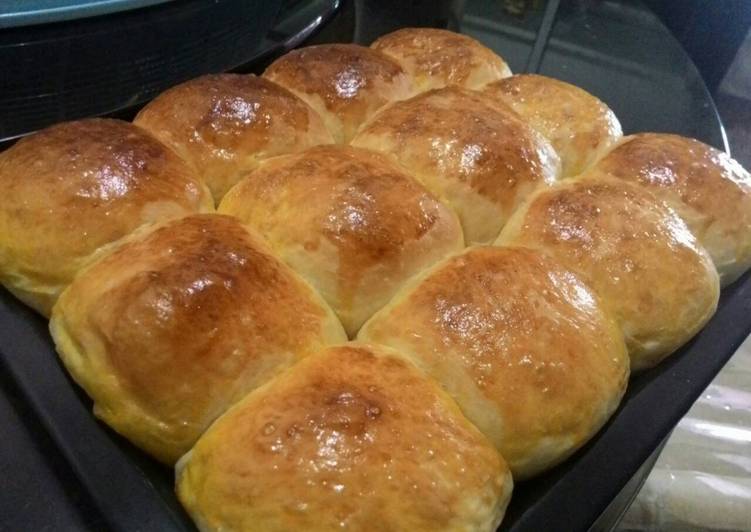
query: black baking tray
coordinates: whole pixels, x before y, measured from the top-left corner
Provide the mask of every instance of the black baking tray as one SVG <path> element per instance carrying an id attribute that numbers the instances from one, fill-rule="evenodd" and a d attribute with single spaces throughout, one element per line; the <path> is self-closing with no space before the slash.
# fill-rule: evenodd
<path id="1" fill-rule="evenodd" d="M 493 45 L 500 51 L 515 50 L 509 61 L 515 71 L 531 70 L 566 79 L 587 88 L 610 103 L 620 117 L 627 132 L 646 129 L 675 131 L 723 148 L 724 134 L 713 103 L 693 65 L 656 19 L 633 2 L 607 2 L 585 10 L 575 2 L 545 2 L 524 17 L 507 19 L 488 1 L 447 2 L 440 11 L 432 3 L 428 11 L 420 11 L 421 2 L 383 0 L 371 2 L 347 2 L 339 15 L 345 28 L 356 19 L 354 39 L 367 43 L 378 35 L 402 25 L 443 25 L 472 34 Z M 618 411 L 598 435 L 565 463 L 542 476 L 517 485 L 501 530 L 588 530 L 628 484 L 634 484 L 634 475 L 655 457 L 655 450 L 751 331 L 751 277 L 746 275 L 723 291 L 716 315 L 692 341 L 656 368 L 635 376 Z M 79 511 L 86 513 L 87 529 L 125 531 L 195 531 L 173 494 L 173 472 L 150 458 L 91 416 L 91 402 L 61 368 L 48 332 L 46 321 L 2 290 L 0 294 L 0 385 L 18 395 L 26 416 L 31 416 L 45 433 L 36 437 L 48 441 L 47 460 L 63 460 L 72 477 L 65 481 L 82 492 Z M 629 32 L 630 24 L 639 24 L 640 42 L 618 47 L 618 32 Z M 342 40 L 342 34 L 330 28 L 324 31 L 332 40 Z M 3 510 L 25 501 L 10 501 Z M 451 11 L 456 4 L 462 4 L 462 12 Z M 588 40 L 598 40 L 597 47 L 588 46 Z"/>

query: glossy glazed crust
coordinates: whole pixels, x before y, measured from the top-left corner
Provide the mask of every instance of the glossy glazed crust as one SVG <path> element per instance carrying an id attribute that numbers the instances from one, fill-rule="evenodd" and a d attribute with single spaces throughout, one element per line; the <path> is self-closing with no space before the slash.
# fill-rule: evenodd
<path id="1" fill-rule="evenodd" d="M 510 108 L 476 92 L 453 87 L 427 92 L 387 107 L 366 124 L 352 141 L 352 145 L 383 152 L 399 162 L 437 196 L 447 201 L 457 213 L 462 223 L 466 242 L 487 243 L 495 238 L 511 213 L 537 185 L 551 184 L 557 179 L 560 169 L 558 156 L 546 140 L 518 117 Z"/>
<path id="2" fill-rule="evenodd" d="M 407 354 L 455 398 L 466 416 L 496 445 L 517 479 L 528 478 L 565 459 L 591 437 L 614 412 L 626 388 L 629 372 L 629 361 L 621 334 L 615 322 L 606 314 L 590 289 L 575 275 L 537 251 L 522 248 L 474 247 L 441 263 L 405 287 L 394 299 L 363 326 L 357 339 L 387 345 Z"/>
<path id="3" fill-rule="evenodd" d="M 312 284 L 324 297 L 339 316 L 350 336 L 354 335 L 366 319 L 388 302 L 404 281 L 445 256 L 463 247 L 462 230 L 456 215 L 418 183 L 382 155 L 370 151 L 344 146 L 320 146 L 298 154 L 270 159 L 230 191 L 219 207 L 220 212 L 236 216 L 260 232 L 270 243 L 279 256 Z"/>
<path id="4" fill-rule="evenodd" d="M 551 189 L 539 191 L 515 214 L 498 239 L 497 244 L 526 246 L 543 250 L 562 264 L 577 272 L 600 296 L 604 304 L 609 307 L 621 325 L 631 357 L 632 370 L 644 369 L 655 365 L 697 333 L 715 311 L 719 294 L 718 276 L 709 256 L 676 213 L 660 202 L 643 188 L 590 172 L 590 179 L 568 180 Z"/>
<path id="5" fill-rule="evenodd" d="M 263 76 L 283 86 L 303 99 L 320 114 L 337 143 L 347 143 L 354 135 L 360 125 L 381 107 L 390 102 L 407 98 L 412 94 L 410 79 L 397 62 L 380 52 L 354 44 L 328 44 L 307 47 L 295 50 L 279 58 L 266 69 Z"/>
<path id="6" fill-rule="evenodd" d="M 511 75 L 511 71 L 505 61 L 491 50 L 473 38 L 447 30 L 431 28 L 404 28 L 380 37 L 371 44 L 371 48 L 378 50 L 395 59 L 412 78 L 413 85 L 417 90 L 422 91 L 453 85 L 457 85 L 470 89 L 477 89 L 488 83 Z"/>
<path id="7" fill-rule="evenodd" d="M 720 275 L 721 284 L 726 285 L 735 280 L 751 266 L 751 174 L 725 153 L 693 139 L 668 134 L 642 133 L 628 137 L 598 162 L 595 168 L 597 172 L 642 185 L 677 211 L 700 242 L 710 254 Z"/>
<path id="8" fill-rule="evenodd" d="M 455 404 L 435 383 L 387 348 L 350 344 L 329 349 L 308 358 L 249 396 L 217 421 L 177 466 L 177 493 L 201 530 L 227 530 L 262 532 L 298 530 L 327 532 L 336 529 L 405 532 L 436 531 L 495 531 L 511 494 L 512 482 L 505 463 L 485 437 L 465 419 Z"/>
<path id="9" fill-rule="evenodd" d="M 164 462 L 172 463 L 190 448 L 207 426 L 233 403 L 248 392 L 309 353 L 346 338 L 339 322 L 317 293 L 276 258 L 258 236 L 254 236 L 234 218 L 213 214 L 195 215 L 135 233 L 110 254 L 81 273 L 63 293 L 53 311 L 50 327 L 58 352 L 73 377 L 94 400 L 94 413 L 130 440 Z"/>
<path id="10" fill-rule="evenodd" d="M 221 74 L 204 76 L 179 85 L 164 92 L 145 107 L 134 120 L 135 124 L 147 130 L 171 147 L 193 166 L 210 188 L 217 202 L 237 182 L 246 174 L 256 168 L 260 160 L 274 156 L 301 151 L 313 145 L 332 143 L 333 139 L 318 114 L 304 102 L 286 89 L 266 79 L 251 75 Z"/>
<path id="11" fill-rule="evenodd" d="M 604 103 L 583 89 L 562 81 L 539 75 L 525 74 L 510 77 L 490 84 L 483 88 L 483 92 L 508 104 L 527 122 L 549 140 L 561 158 L 563 177 L 579 175 L 602 154 L 622 137 L 621 125 L 612 110 Z"/>
<path id="12" fill-rule="evenodd" d="M 130 233 L 144 223 L 164 220 L 196 212 L 214 210 L 210 194 L 190 168 L 172 151 L 142 130 L 126 122 L 106 119 L 89 119 L 53 126 L 23 139 L 0 155 L 0 269 L 3 284 L 20 299 L 46 316 L 62 290 L 96 250 Z"/>

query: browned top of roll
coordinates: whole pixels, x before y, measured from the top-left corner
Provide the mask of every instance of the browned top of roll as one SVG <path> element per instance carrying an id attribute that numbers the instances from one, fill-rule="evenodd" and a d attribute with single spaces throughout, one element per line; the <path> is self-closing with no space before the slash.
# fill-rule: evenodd
<path id="1" fill-rule="evenodd" d="M 632 369 L 651 367 L 691 338 L 715 312 L 719 291 L 718 276 L 709 256 L 677 214 L 641 187 L 588 171 L 585 178 L 563 181 L 549 189 L 537 191 L 514 215 L 499 237 L 497 243 L 533 247 L 544 251 L 569 268 L 581 274 L 584 280 L 597 291 L 605 305 L 612 310 L 621 325 L 631 357 Z"/>
<path id="2" fill-rule="evenodd" d="M 378 38 L 371 44 L 372 48 L 381 51 L 397 60 L 413 78 L 418 89 L 423 90 L 443 87 L 449 85 L 459 85 L 473 90 L 489 82 L 511 75 L 511 71 L 503 59 L 478 41 L 468 36 L 442 29 L 428 28 L 404 28 Z"/>
<path id="3" fill-rule="evenodd" d="M 518 247 L 473 247 L 442 262 L 401 290 L 392 301 L 363 326 L 358 339 L 387 345 L 413 358 L 455 398 L 466 415 L 495 443 L 517 479 L 531 476 L 561 461 L 593 435 L 615 409 L 625 389 L 629 373 L 629 362 L 620 330 L 589 287 L 575 273 L 540 252 Z"/>
<path id="4" fill-rule="evenodd" d="M 681 216 L 713 258 L 725 285 L 729 283 L 751 266 L 751 174 L 725 153 L 696 140 L 670 134 L 642 133 L 627 138 L 597 163 L 595 170 L 599 173 L 640 184 L 668 202 Z"/>
<path id="5" fill-rule="evenodd" d="M 455 214 L 401 169 L 379 153 L 347 146 L 333 145 L 316 147 L 299 154 L 270 159 L 230 191 L 220 206 L 220 212 L 237 216 L 265 236 L 280 256 L 314 285 L 324 296 L 341 318 L 351 336 L 370 315 L 386 303 L 405 280 L 450 252 L 461 249 L 463 244 L 461 228 Z"/>
<path id="6" fill-rule="evenodd" d="M 143 223 L 157 221 L 214 208 L 210 196 L 191 168 L 171 150 L 143 130 L 126 122 L 107 119 L 90 119 L 56 125 L 25 138 L 0 155 L 0 244 L 3 276 L 11 286 L 31 294 L 26 300 L 47 314 L 61 288 L 69 282 L 87 257 L 102 246 L 124 236 Z"/>
<path id="7" fill-rule="evenodd" d="M 563 176 L 571 176 L 579 174 L 601 154 L 621 138 L 622 132 L 618 119 L 610 108 L 594 96 L 582 89 L 566 82 L 543 76 L 531 74 L 524 74 L 510 77 L 487 85 L 483 92 L 508 104 L 526 121 L 548 139 L 561 157 Z"/>
<path id="8" fill-rule="evenodd" d="M 207 183 L 218 201 L 230 187 L 251 170 L 264 158 L 303 150 L 313 145 L 334 142 L 320 117 L 303 101 L 286 89 L 266 79 L 251 75 L 221 74 L 203 76 L 167 90 L 146 106 L 137 116 L 134 123 L 148 130 L 194 165 L 200 175 Z"/>
<path id="9" fill-rule="evenodd" d="M 468 242 L 486 242 L 493 239 L 519 202 L 539 183 L 552 183 L 557 177 L 560 163 L 557 155 L 546 140 L 518 117 L 510 108 L 481 94 L 456 87 L 448 87 L 427 92 L 387 107 L 366 124 L 353 140 L 352 145 L 382 151 L 398 161 L 438 196 L 447 199 L 459 214 Z"/>
<path id="10" fill-rule="evenodd" d="M 171 462 L 187 451 L 210 422 L 249 390 L 261 384 L 308 353 L 345 339 L 341 326 L 318 294 L 275 257 L 260 238 L 252 234 L 235 218 L 214 214 L 196 215 L 173 221 L 144 234 L 136 233 L 113 252 L 80 274 L 63 294 L 53 311 L 52 330 L 60 354 L 74 377 L 94 399 L 97 413 L 117 430 L 164 461 Z"/>
<path id="11" fill-rule="evenodd" d="M 408 97 L 411 92 L 411 85 L 405 73 L 398 63 L 379 51 L 353 44 L 326 44 L 297 49 L 283 56 L 270 65 L 264 73 L 264 77 L 273 80 L 301 97 L 322 115 L 337 142 L 346 142 L 351 139 L 358 127 L 380 107 L 391 101 Z"/>
<path id="12" fill-rule="evenodd" d="M 442 530 L 495 531 L 509 497 L 512 483 L 505 464 L 489 442 L 466 419 L 438 385 L 387 348 L 353 344 L 330 348 L 305 360 L 247 398 L 216 422 L 177 466 L 177 494 L 194 519 L 207 530 L 287 530 L 330 531 L 335 529 L 416 532 Z"/>

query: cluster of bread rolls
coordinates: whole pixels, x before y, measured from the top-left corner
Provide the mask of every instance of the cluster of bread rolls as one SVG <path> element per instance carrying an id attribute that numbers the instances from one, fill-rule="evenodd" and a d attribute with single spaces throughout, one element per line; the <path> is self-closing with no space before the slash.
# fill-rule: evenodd
<path id="1" fill-rule="evenodd" d="M 505 61 L 471 38 L 442 30 L 404 29 L 378 39 L 370 48 L 348 44 L 312 46 L 281 56 L 262 76 L 225 74 L 202 77 L 166 91 L 143 109 L 133 122 L 93 119 L 57 125 L 23 139 L 0 156 L 0 276 L 11 292 L 46 316 L 59 354 L 71 375 L 93 399 L 95 415 L 165 464 L 177 465 L 177 494 L 200 530 L 494 530 L 501 521 L 515 480 L 528 478 L 564 460 L 592 437 L 617 408 L 633 370 L 652 367 L 690 339 L 715 312 L 721 283 L 730 283 L 751 265 L 751 176 L 727 155 L 692 139 L 653 133 L 623 137 L 617 117 L 601 100 L 570 84 L 537 75 L 511 75 Z"/>

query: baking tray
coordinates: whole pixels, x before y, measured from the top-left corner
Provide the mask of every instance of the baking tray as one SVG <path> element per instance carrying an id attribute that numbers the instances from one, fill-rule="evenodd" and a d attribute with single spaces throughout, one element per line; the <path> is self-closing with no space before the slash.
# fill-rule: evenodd
<path id="1" fill-rule="evenodd" d="M 588 530 L 626 487 L 634 482 L 634 475 L 655 456 L 655 451 L 677 422 L 751 331 L 751 278 L 748 274 L 723 291 L 717 313 L 694 339 L 658 367 L 634 377 L 620 407 L 609 423 L 582 449 L 562 465 L 535 479 L 517 485 L 501 530 Z M 59 363 L 44 320 L 4 291 L 0 291 L 0 370 L 13 380 L 25 403 L 29 405 L 76 476 L 106 528 L 117 531 L 191 531 L 195 530 L 174 496 L 172 471 L 150 459 L 91 415 L 91 402 L 71 380 Z M 546 50 L 556 46 L 555 31 L 552 35 L 540 33 L 532 46 L 537 50 L 533 69 L 562 77 L 577 76 L 558 61 L 546 64 Z M 677 131 L 717 145 L 723 141 L 722 128 L 715 114 L 713 125 L 693 132 L 691 124 Z M 717 113 L 699 78 L 696 87 L 710 114 Z M 621 117 L 635 122 L 656 118 L 635 112 L 630 115 L 620 110 Z M 552 22 L 545 31 L 552 32 Z"/>

